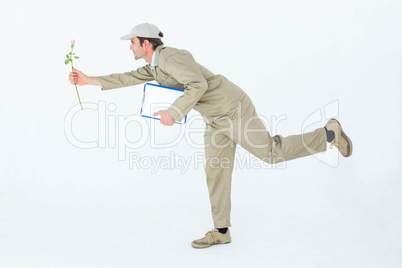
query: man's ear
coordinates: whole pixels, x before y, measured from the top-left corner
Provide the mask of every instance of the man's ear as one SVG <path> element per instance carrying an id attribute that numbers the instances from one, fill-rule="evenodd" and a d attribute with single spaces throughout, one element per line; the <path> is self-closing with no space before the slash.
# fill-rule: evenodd
<path id="1" fill-rule="evenodd" d="M 145 48 L 147 48 L 151 45 L 149 41 L 150 40 L 144 40 L 144 43 L 143 44 Z"/>

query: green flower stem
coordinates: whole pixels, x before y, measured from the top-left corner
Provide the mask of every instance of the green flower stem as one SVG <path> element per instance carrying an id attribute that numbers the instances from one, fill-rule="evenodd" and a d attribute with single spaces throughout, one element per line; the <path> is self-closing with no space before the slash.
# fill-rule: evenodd
<path id="1" fill-rule="evenodd" d="M 70 60 L 71 64 L 72 72 L 74 72 L 73 63 L 72 57 L 73 57 L 72 55 L 74 44 L 72 44 L 71 47 L 70 57 L 71 61 Z M 81 109 L 83 110 L 82 104 L 80 98 L 78 90 L 76 83 L 74 84 L 76 89 L 76 90 L 80 105 L 81 105 Z"/>

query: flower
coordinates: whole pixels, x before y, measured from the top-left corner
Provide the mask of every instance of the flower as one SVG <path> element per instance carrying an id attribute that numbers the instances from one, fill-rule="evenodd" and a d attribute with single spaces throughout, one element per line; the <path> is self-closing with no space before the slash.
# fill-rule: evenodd
<path id="1" fill-rule="evenodd" d="M 74 52 L 73 54 L 73 48 L 75 44 L 75 40 L 71 40 L 71 49 L 70 53 L 66 54 L 66 58 L 67 58 L 65 61 L 65 65 L 68 65 L 66 64 L 71 63 L 71 68 L 73 73 L 74 72 L 73 63 L 73 58 L 78 59 L 80 58 L 77 55 L 76 57 Z M 82 104 L 79 96 L 78 89 L 76 84 L 74 84 L 76 89 L 77 94 L 79 102 L 80 102 L 81 108 L 83 110 Z"/>

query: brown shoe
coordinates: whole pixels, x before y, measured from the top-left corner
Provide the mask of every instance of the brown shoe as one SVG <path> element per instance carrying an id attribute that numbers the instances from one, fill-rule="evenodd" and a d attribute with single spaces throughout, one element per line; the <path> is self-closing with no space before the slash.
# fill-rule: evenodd
<path id="1" fill-rule="evenodd" d="M 333 131 L 335 133 L 335 137 L 330 143 L 330 147 L 332 150 L 333 146 L 337 147 L 339 151 L 344 157 L 348 157 L 351 156 L 353 148 L 351 140 L 349 138 L 344 132 L 339 122 L 335 119 L 330 119 L 326 125 L 325 124 L 325 128 L 329 131 Z"/>
<path id="2" fill-rule="evenodd" d="M 193 241 L 191 245 L 195 248 L 206 248 L 216 244 L 223 244 L 230 243 L 231 239 L 229 230 L 228 228 L 226 234 L 223 234 L 218 231 L 218 229 L 214 229 L 210 231 L 208 231 L 205 235 L 205 237 L 197 240 Z"/>

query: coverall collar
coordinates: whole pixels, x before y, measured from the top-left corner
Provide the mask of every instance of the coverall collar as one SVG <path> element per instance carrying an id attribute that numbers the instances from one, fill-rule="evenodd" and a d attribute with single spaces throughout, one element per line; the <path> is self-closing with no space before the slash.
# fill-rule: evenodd
<path id="1" fill-rule="evenodd" d="M 151 68 L 154 69 L 156 65 L 157 67 L 159 63 L 159 56 L 160 52 L 163 47 L 163 45 L 159 45 L 154 52 L 152 57 Z"/>

